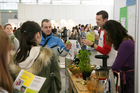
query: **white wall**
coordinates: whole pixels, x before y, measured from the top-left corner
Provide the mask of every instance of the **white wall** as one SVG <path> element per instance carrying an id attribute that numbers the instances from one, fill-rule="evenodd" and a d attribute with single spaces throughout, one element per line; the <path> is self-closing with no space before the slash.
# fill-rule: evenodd
<path id="1" fill-rule="evenodd" d="M 114 16 L 113 14 L 113 19 L 119 21 L 120 12 L 120 8 L 123 7 L 127 6 L 126 5 L 126 0 L 114 0 L 114 14 L 113 12 Z"/>
<path id="2" fill-rule="evenodd" d="M 73 25 L 82 24 L 86 25 L 84 24 L 89 24 L 91 23 L 92 25 L 96 25 L 96 21 L 95 16 L 96 18 L 96 13 L 101 10 L 106 10 L 109 14 L 109 19 L 113 19 L 113 5 L 31 5 L 23 4 L 19 4 L 18 7 L 18 16 L 19 20 L 34 20 L 40 23 L 42 19 L 47 18 L 47 19 L 51 19 L 57 21 L 56 25 L 64 26 L 65 25 L 61 23 L 61 19 L 63 19 L 67 22 L 66 26 L 69 26 L 70 29 L 72 26 Z M 68 23 L 68 21 L 70 18 L 73 22 L 73 24 Z"/>

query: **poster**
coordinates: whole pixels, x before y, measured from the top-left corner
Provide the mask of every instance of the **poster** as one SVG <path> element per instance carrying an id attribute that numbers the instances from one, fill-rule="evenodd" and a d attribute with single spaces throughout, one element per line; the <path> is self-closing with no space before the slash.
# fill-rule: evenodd
<path id="1" fill-rule="evenodd" d="M 120 8 L 120 22 L 125 29 L 127 29 L 127 7 L 124 7 Z"/>

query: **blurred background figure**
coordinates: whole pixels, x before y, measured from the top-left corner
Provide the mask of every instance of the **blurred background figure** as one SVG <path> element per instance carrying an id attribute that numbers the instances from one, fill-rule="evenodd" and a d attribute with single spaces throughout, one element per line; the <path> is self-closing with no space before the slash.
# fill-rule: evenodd
<path id="1" fill-rule="evenodd" d="M 14 27 L 13 32 L 13 34 L 16 30 L 16 27 Z"/>
<path id="2" fill-rule="evenodd" d="M 62 38 L 64 39 L 64 43 L 66 43 L 67 39 L 67 28 L 65 26 L 62 33 Z"/>
<path id="3" fill-rule="evenodd" d="M 11 41 L 14 45 L 15 50 L 17 50 L 19 47 L 19 41 L 18 40 L 13 33 L 12 25 L 11 24 L 7 24 L 4 26 L 4 30 L 8 35 Z"/>
<path id="4" fill-rule="evenodd" d="M 57 37 L 59 37 L 60 39 L 61 32 L 59 28 L 59 26 L 57 26 Z"/>
<path id="5" fill-rule="evenodd" d="M 57 30 L 55 25 L 54 28 L 52 30 L 54 36 L 57 36 Z"/>
<path id="6" fill-rule="evenodd" d="M 78 33 L 76 28 L 74 26 L 73 32 L 70 37 L 69 39 L 76 40 L 78 39 Z"/>

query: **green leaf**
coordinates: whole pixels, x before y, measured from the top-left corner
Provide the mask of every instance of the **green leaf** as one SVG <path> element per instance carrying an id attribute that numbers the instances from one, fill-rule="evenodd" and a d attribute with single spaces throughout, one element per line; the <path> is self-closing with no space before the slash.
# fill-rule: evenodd
<path id="1" fill-rule="evenodd" d="M 86 50 L 80 50 L 80 54 L 77 55 L 77 57 L 78 57 L 80 61 L 78 65 L 79 69 L 83 72 L 90 72 L 91 70 L 90 63 L 90 59 L 91 53 Z"/>

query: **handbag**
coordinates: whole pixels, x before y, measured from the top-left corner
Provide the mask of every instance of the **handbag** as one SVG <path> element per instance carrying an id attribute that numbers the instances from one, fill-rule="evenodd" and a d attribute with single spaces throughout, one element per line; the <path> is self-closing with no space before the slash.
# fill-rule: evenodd
<path id="1" fill-rule="evenodd" d="M 54 68 L 53 70 L 54 66 L 53 58 L 52 56 L 51 63 L 51 71 L 50 75 L 51 79 L 51 93 L 55 93 L 54 84 L 54 78 L 55 74 L 54 73 Z"/>

